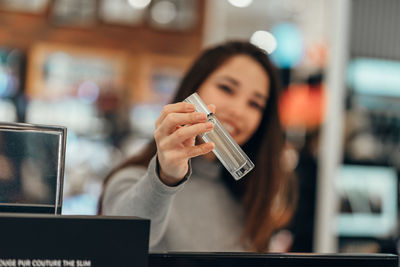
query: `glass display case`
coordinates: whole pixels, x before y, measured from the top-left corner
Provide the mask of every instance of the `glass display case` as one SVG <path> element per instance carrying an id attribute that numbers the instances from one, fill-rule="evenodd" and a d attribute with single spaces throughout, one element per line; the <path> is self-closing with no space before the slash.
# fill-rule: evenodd
<path id="1" fill-rule="evenodd" d="M 56 213 L 61 213 L 64 172 L 66 137 L 66 128 L 57 126 L 36 125 L 17 123 L 0 123 L 0 165 L 2 170 L 0 176 L 0 212 Z"/>

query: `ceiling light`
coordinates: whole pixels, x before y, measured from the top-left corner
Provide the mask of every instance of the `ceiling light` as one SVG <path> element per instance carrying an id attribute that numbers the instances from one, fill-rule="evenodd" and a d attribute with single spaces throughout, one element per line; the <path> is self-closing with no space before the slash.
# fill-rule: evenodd
<path id="1" fill-rule="evenodd" d="M 177 9 L 175 4 L 169 1 L 160 1 L 155 4 L 151 9 L 151 15 L 152 19 L 158 23 L 163 24 L 167 24 L 171 22 L 176 18 L 177 14 Z"/>
<path id="2" fill-rule="evenodd" d="M 249 6 L 252 2 L 254 0 L 228 0 L 229 3 L 234 6 L 237 7 L 243 8 Z"/>
<path id="3" fill-rule="evenodd" d="M 275 37 L 270 33 L 266 31 L 258 31 L 254 32 L 250 39 L 250 42 L 255 45 L 264 50 L 269 54 L 270 54 L 275 50 L 277 46 L 277 42 Z"/>
<path id="4" fill-rule="evenodd" d="M 136 9 L 143 9 L 145 8 L 150 4 L 151 0 L 128 0 L 129 5 L 133 8 Z"/>

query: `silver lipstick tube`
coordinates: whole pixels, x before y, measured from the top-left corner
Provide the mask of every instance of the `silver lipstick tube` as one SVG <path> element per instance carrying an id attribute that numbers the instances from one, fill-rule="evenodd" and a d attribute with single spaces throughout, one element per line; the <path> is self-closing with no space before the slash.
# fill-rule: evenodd
<path id="1" fill-rule="evenodd" d="M 213 123 L 214 127 L 212 131 L 200 135 L 204 142 L 213 142 L 215 145 L 213 152 L 223 165 L 231 174 L 236 180 L 238 180 L 245 176 L 249 171 L 253 169 L 255 165 L 252 162 L 241 148 L 224 128 L 213 113 L 209 110 L 207 106 L 202 100 L 197 93 L 193 93 L 183 101 L 194 104 L 196 111 L 204 113 L 207 115 L 207 120 Z"/>

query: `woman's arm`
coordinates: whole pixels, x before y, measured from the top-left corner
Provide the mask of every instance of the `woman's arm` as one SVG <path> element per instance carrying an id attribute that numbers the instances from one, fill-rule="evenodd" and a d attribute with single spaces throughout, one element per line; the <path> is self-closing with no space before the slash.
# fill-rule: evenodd
<path id="1" fill-rule="evenodd" d="M 151 219 L 150 243 L 150 247 L 155 246 L 162 238 L 168 223 L 168 215 L 172 203 L 173 197 L 178 191 L 182 189 L 184 182 L 176 186 L 168 186 L 161 182 L 158 173 L 158 165 L 156 155 L 150 162 L 147 170 L 142 167 L 133 167 L 124 169 L 116 173 L 107 185 L 105 189 L 102 205 L 103 215 L 119 215 L 134 216 Z M 185 176 L 185 180 L 191 175 L 191 168 Z"/>
<path id="2" fill-rule="evenodd" d="M 146 172 L 143 168 L 129 168 L 117 172 L 116 176 L 109 180 L 103 195 L 102 212 L 107 215 L 129 215 L 151 219 L 150 246 L 156 245 L 161 239 L 164 234 L 168 221 L 168 215 L 174 194 L 182 188 L 182 184 L 190 174 L 189 159 L 194 157 L 211 152 L 214 147 L 213 143 L 194 144 L 196 136 L 212 130 L 214 125 L 207 121 L 206 114 L 195 111 L 193 104 L 181 102 L 165 106 L 155 124 L 154 140 L 157 146 L 157 157 L 152 158 Z"/>

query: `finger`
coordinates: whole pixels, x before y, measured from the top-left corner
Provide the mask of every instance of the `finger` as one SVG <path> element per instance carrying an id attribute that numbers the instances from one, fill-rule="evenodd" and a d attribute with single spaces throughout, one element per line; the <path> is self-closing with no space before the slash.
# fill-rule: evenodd
<path id="1" fill-rule="evenodd" d="M 191 113 L 171 113 L 166 116 L 164 120 L 161 124 L 160 127 L 164 133 L 168 135 L 172 133 L 181 128 L 182 125 L 189 125 L 206 122 L 207 118 L 206 114 L 205 113 L 197 112 L 193 112 Z"/>
<path id="2" fill-rule="evenodd" d="M 186 140 L 181 144 L 184 144 L 182 145 L 186 147 L 189 146 L 194 146 L 196 141 L 196 138 L 194 137 L 192 138 L 190 138 Z"/>
<path id="3" fill-rule="evenodd" d="M 184 143 L 186 140 L 191 139 L 199 135 L 212 130 L 214 126 L 215 125 L 211 122 L 208 122 L 204 123 L 200 123 L 188 126 L 182 127 L 169 136 L 168 140 L 167 141 L 173 146 Z"/>
<path id="4" fill-rule="evenodd" d="M 160 125 L 167 115 L 171 113 L 185 113 L 194 112 L 195 110 L 194 105 L 190 103 L 182 102 L 177 102 L 179 103 L 169 104 L 164 106 L 159 117 L 155 122 L 156 128 Z"/>
<path id="5" fill-rule="evenodd" d="M 216 106 L 213 104 L 209 104 L 208 107 L 209 108 L 211 112 L 215 114 L 216 110 Z"/>
<path id="6" fill-rule="evenodd" d="M 206 154 L 210 152 L 214 149 L 215 145 L 213 142 L 208 142 L 206 143 L 205 143 L 191 147 L 187 147 L 184 152 L 186 156 L 186 157 L 191 158 Z"/>

